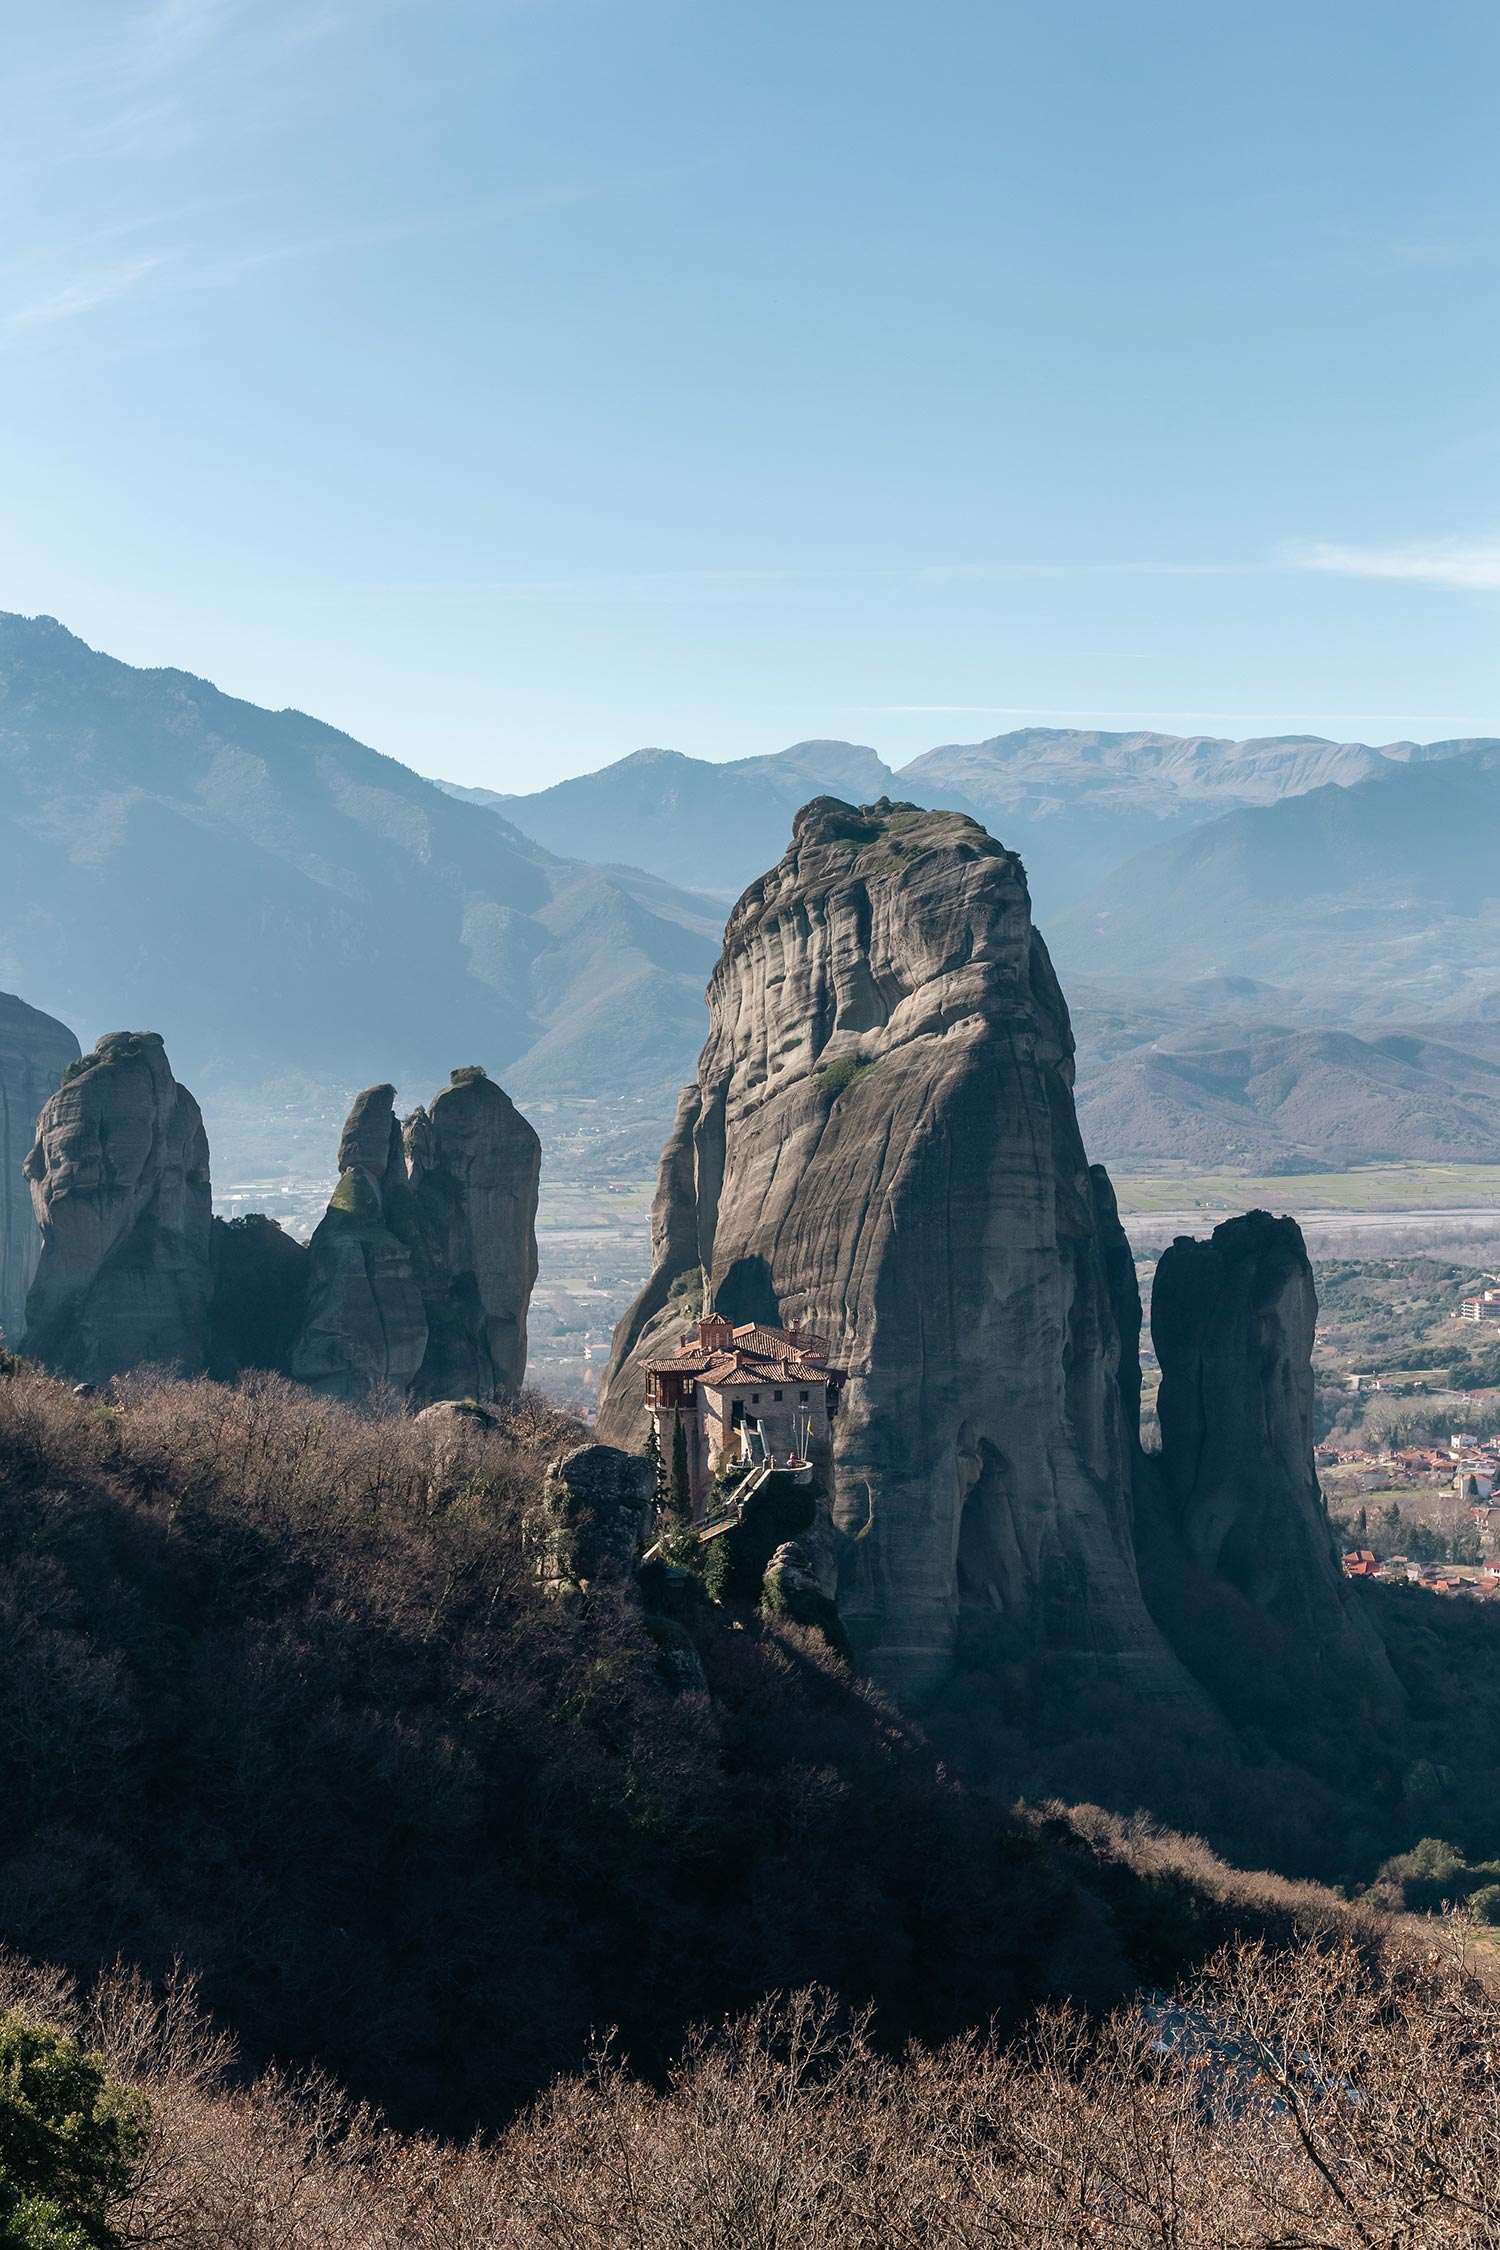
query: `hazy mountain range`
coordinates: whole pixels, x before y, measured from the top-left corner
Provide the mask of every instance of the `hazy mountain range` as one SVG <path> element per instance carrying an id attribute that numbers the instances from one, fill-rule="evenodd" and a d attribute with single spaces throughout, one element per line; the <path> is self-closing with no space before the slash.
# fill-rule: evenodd
<path id="1" fill-rule="evenodd" d="M 793 811 L 812 794 L 825 793 L 868 802 L 881 795 L 970 812 L 1024 857 L 1037 913 L 1045 926 L 1138 852 L 1230 810 L 1263 806 L 1332 785 L 1347 787 L 1412 765 L 1443 761 L 1486 745 L 1461 742 L 1372 746 L 1297 736 L 1249 740 L 1029 728 L 977 743 L 945 745 L 892 769 L 868 746 L 814 739 L 768 756 L 717 763 L 652 748 L 536 793 L 509 796 L 440 784 L 456 795 L 487 805 L 547 848 L 591 858 L 623 858 L 674 881 L 691 865 L 696 885 L 729 901 L 781 854 Z"/>
<path id="2" fill-rule="evenodd" d="M 186 1083 L 210 1073 L 243 1085 L 264 1072 L 306 1071 L 327 1080 L 439 1083 L 453 1063 L 482 1060 L 519 1092 L 674 1083 L 699 1043 L 703 985 L 719 945 L 718 909 L 645 873 L 558 858 L 490 813 L 459 803 L 399 763 L 296 711 L 265 712 L 178 670 L 137 670 L 93 651 L 53 620 L 0 616 L 0 984 L 73 1026 L 87 1042 L 107 1028 L 160 1029 Z"/>
<path id="3" fill-rule="evenodd" d="M 1500 743 L 1454 749 L 1438 763 L 1387 764 L 1351 786 L 1326 786 L 1267 807 L 1230 813 L 1131 858 L 1047 926 L 1049 943 L 1064 974 L 1190 977 L 1226 971 L 1319 990 L 1349 1014 L 1491 1014 L 1500 991 Z"/>
<path id="4" fill-rule="evenodd" d="M 1500 1155 L 1490 1126 L 1492 1027 L 1500 1018 L 1500 742 L 1370 745 L 1034 730 L 931 751 L 896 771 L 865 746 L 819 740 L 727 765 L 651 750 L 532 795 L 510 797 L 433 782 L 317 720 L 242 703 L 183 671 L 137 670 L 94 651 L 52 619 L 0 615 L 0 987 L 59 1017 L 88 1042 L 106 1028 L 160 1029 L 183 1079 L 253 1092 L 265 1076 L 431 1087 L 454 1062 L 484 1061 L 521 1100 L 639 1094 L 652 1118 L 691 1070 L 704 1029 L 703 988 L 717 950 L 726 901 L 782 854 L 796 809 L 813 795 L 905 797 L 971 812 L 1026 858 L 1038 913 L 1075 1008 L 1082 1116 L 1095 1155 L 1268 1163 L 1280 1156 Z"/>
<path id="5" fill-rule="evenodd" d="M 1173 1160 L 1211 1169 L 1226 1165 L 1253 1171 L 1316 1163 L 1332 1169 L 1372 1161 L 1483 1162 L 1500 1160 L 1500 1027 L 1465 1026 L 1455 1042 L 1408 1031 L 1373 1031 L 1367 1036 L 1326 1028 L 1292 1029 L 1253 1023 L 1241 1031 L 1222 1024 L 1164 1035 L 1105 1061 L 1091 1050 L 1085 1016 L 1078 1088 L 1079 1116 L 1090 1151 L 1135 1161 Z"/>

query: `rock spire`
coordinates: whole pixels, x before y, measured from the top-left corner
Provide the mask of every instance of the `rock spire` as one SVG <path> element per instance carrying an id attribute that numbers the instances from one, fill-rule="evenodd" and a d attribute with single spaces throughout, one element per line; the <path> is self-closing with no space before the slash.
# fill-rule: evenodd
<path id="1" fill-rule="evenodd" d="M 1120 1381 L 1120 1332 L 1111 1293 L 1118 1248 L 1113 1206 L 1090 1175 L 1074 1114 L 1068 1013 L 1031 913 L 1022 865 L 970 818 L 883 801 L 857 809 L 825 797 L 799 812 L 788 854 L 737 903 L 709 989 L 710 1033 L 663 1159 L 653 1222 L 654 1272 L 617 1334 L 598 1422 L 603 1439 L 639 1445 L 644 1361 L 674 1348 L 700 1310 L 819 1332 L 850 1376 L 835 1426 L 830 1516 L 840 1621 L 868 1671 L 909 1703 L 930 1700 L 964 1669 L 1110 1683 L 1147 1698 L 1190 1699 L 1192 1690 L 1149 1615 L 1137 1581 L 1131 1529 L 1133 1443 Z"/>
<path id="2" fill-rule="evenodd" d="M 535 1229 L 541 1153 L 539 1137 L 503 1091 L 480 1068 L 453 1071 L 450 1085 L 407 1119 L 403 1134 L 428 1329 L 427 1349 L 414 1381 L 414 1396 L 425 1399 L 505 1397 L 519 1391 L 525 1376 L 529 1300 L 538 1269 Z"/>
<path id="3" fill-rule="evenodd" d="M 343 1129 L 338 1154 L 339 1179 L 327 1210 L 310 1242 L 306 1312 L 293 1352 L 291 1372 L 296 1380 L 332 1395 L 356 1399 L 383 1387 L 405 1395 L 425 1357 L 428 1324 L 413 1264 L 409 1182 L 402 1133 L 394 1112 L 395 1087 L 381 1083 L 358 1094 Z"/>
<path id="4" fill-rule="evenodd" d="M 209 1154 L 199 1106 L 174 1077 L 159 1034 L 117 1032 L 100 1039 L 92 1053 L 71 1067 L 41 1113 L 24 1169 L 43 1246 L 27 1301 L 24 1349 L 43 1364 L 76 1380 L 96 1382 L 141 1364 L 158 1364 L 191 1374 L 204 1368 L 211 1283 Z"/>
<path id="5" fill-rule="evenodd" d="M 527 1312 L 537 1269 L 534 1234 L 541 1146 L 533 1129 L 482 1070 L 454 1071 L 450 1087 L 399 1125 L 390 1084 L 367 1088 L 354 1102 L 340 1142 L 338 1185 L 309 1247 L 306 1311 L 292 1354 L 292 1375 L 315 1389 L 353 1400 L 385 1387 L 422 1402 L 465 1397 L 486 1400 L 513 1394 L 524 1380 Z"/>
<path id="6" fill-rule="evenodd" d="M 10 994 L 0 993 L 0 1338 L 13 1347 L 19 1344 L 24 1327 L 26 1299 L 42 1244 L 22 1166 L 35 1138 L 37 1119 L 67 1069 L 79 1056 L 79 1045 L 72 1032 L 61 1023 Z"/>
<path id="7" fill-rule="evenodd" d="M 1313 1462 L 1313 1344 L 1318 1305 L 1312 1270 L 1296 1220 L 1256 1210 L 1217 1226 L 1210 1240 L 1178 1237 L 1158 1262 L 1152 1295 L 1151 1334 L 1161 1373 L 1158 1408 L 1162 1443 L 1154 1481 L 1169 1540 L 1191 1566 L 1273 1620 L 1302 1658 L 1313 1654 L 1323 1667 L 1372 1669 L 1382 1690 L 1394 1687 L 1363 1607 L 1343 1579 Z"/>

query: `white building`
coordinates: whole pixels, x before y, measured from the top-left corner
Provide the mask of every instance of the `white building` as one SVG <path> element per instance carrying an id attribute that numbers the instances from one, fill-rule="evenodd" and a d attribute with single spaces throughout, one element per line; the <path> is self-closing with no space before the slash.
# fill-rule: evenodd
<path id="1" fill-rule="evenodd" d="M 736 1464 L 766 1461 L 795 1466 L 825 1459 L 831 1449 L 831 1423 L 845 1371 L 827 1366 L 827 1344 L 795 1327 L 785 1330 L 749 1323 L 736 1326 L 716 1314 L 701 1319 L 676 1354 L 646 1363 L 646 1405 L 652 1416 L 664 1460 L 670 1460 L 674 1421 L 684 1421 L 695 1513 L 702 1514 L 714 1475 Z"/>

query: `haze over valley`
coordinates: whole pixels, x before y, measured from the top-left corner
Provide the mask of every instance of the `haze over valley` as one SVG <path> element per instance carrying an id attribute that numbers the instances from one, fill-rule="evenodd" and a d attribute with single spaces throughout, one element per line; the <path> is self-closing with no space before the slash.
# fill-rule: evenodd
<path id="1" fill-rule="evenodd" d="M 380 1075 L 419 1088 L 461 1058 L 483 1059 L 533 1111 L 546 1147 L 534 1367 L 565 1396 L 590 1397 L 614 1324 L 643 1276 L 654 1155 L 704 1035 L 703 992 L 728 904 L 783 846 L 798 807 L 818 794 L 864 803 L 885 796 L 971 813 L 1023 857 L 1038 917 L 1073 1001 L 1081 1120 L 1091 1155 L 1119 1169 L 1285 1174 L 1396 1162 L 1486 1164 L 1500 1160 L 1500 901 L 1449 881 L 1456 832 L 1481 868 L 1495 861 L 1500 743 L 1366 745 L 1039 731 L 930 752 L 895 770 L 868 747 L 824 741 L 722 765 L 657 750 L 520 799 L 437 785 L 318 719 L 257 709 L 181 672 L 143 672 L 90 649 L 56 620 L 0 618 L 0 980 L 82 1036 L 137 1016 L 171 1027 L 171 1051 L 216 1124 L 218 1202 L 227 1215 L 267 1207 L 305 1238 L 330 1192 L 330 1143 L 355 1088 Z"/>
<path id="2" fill-rule="evenodd" d="M 1495 405 L 1500 17 L 1492 7 L 863 0 L 684 7 L 675 0 L 70 0 L 6 12 L 0 119 L 0 1646 L 0 2250 L 1496 2250 L 1500 2229 L 1500 484 Z"/>

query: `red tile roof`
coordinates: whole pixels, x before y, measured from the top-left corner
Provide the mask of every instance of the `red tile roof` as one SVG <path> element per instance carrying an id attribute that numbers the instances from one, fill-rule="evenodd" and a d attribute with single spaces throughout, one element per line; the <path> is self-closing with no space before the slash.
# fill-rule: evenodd
<path id="1" fill-rule="evenodd" d="M 747 1322 L 732 1329 L 733 1344 L 705 1346 L 689 1339 L 677 1353 L 644 1363 L 647 1374 L 696 1376 L 711 1384 L 826 1383 L 841 1372 L 825 1365 L 827 1347 L 819 1338 L 797 1332 Z"/>
<path id="2" fill-rule="evenodd" d="M 826 1356 L 828 1346 L 823 1339 L 794 1330 L 784 1330 L 752 1323 L 747 1323 L 734 1328 L 735 1349 L 746 1351 L 757 1357 L 776 1358 L 788 1355 L 821 1357 Z"/>

